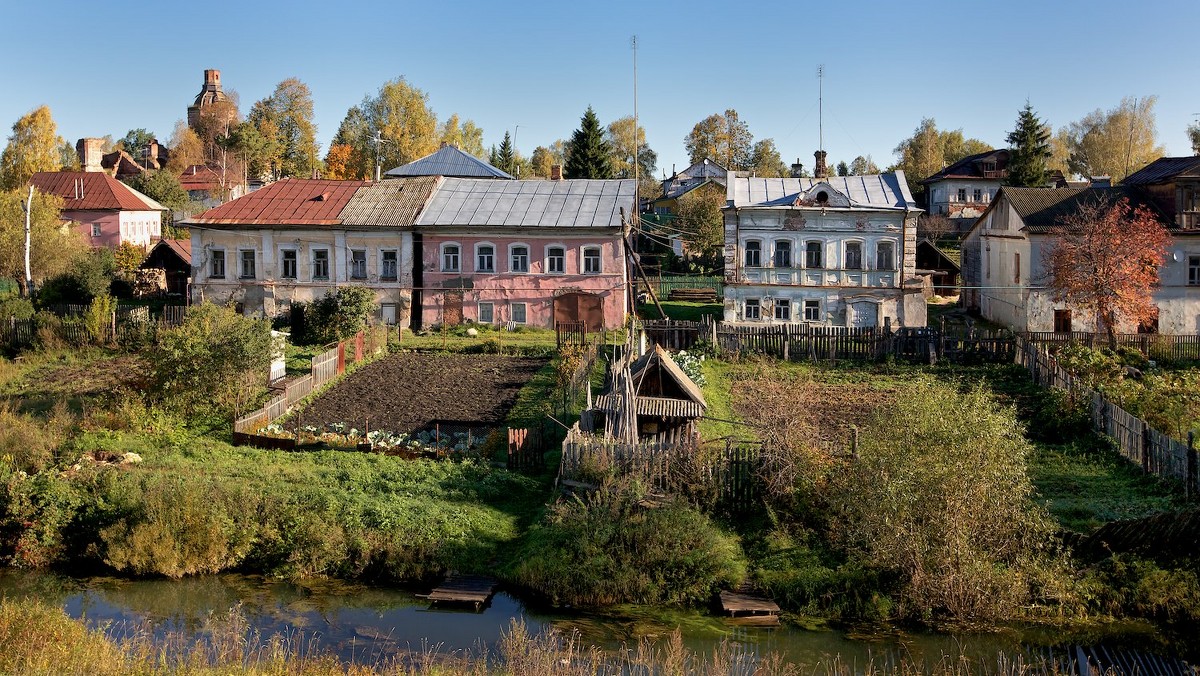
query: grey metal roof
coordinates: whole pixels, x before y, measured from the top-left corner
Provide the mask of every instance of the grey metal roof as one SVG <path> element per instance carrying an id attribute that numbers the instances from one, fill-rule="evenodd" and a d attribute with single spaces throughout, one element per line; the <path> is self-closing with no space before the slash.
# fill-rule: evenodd
<path id="1" fill-rule="evenodd" d="M 1153 162 L 1123 179 L 1121 183 L 1127 185 L 1144 185 L 1165 182 L 1182 174 L 1193 173 L 1200 170 L 1200 156 L 1189 156 L 1185 157 L 1164 157 Z"/>
<path id="2" fill-rule="evenodd" d="M 1037 234 L 1049 232 L 1062 225 L 1064 220 L 1077 213 L 1084 204 L 1092 204 L 1106 200 L 1111 203 L 1123 198 L 1129 200 L 1130 206 L 1145 208 L 1163 220 L 1159 211 L 1140 189 L 1134 187 L 1080 188 L 1025 188 L 1004 186 L 992 203 L 1003 197 L 1007 198 L 1013 209 L 1022 219 L 1026 231 Z"/>
<path id="3" fill-rule="evenodd" d="M 527 180 L 499 181 L 487 179 L 445 178 L 436 190 L 428 205 L 415 222 L 417 226 L 450 226 L 614 228 L 621 227 L 621 208 L 630 218 L 634 213 L 635 181 L 630 179 L 614 180 L 573 179 L 569 180 Z"/>
<path id="4" fill-rule="evenodd" d="M 727 174 L 726 168 L 708 158 L 705 158 L 700 161 L 694 163 L 676 175 L 680 178 L 713 178 L 721 180 L 723 182 Z"/>
<path id="5" fill-rule="evenodd" d="M 339 214 L 343 226 L 412 226 L 441 179 L 435 176 L 425 177 L 398 178 L 364 186 L 358 189 Z"/>
<path id="6" fill-rule="evenodd" d="M 512 180 L 514 177 L 454 146 L 444 145 L 433 153 L 409 163 L 387 171 L 385 175 L 391 177 L 418 176 L 438 176 L 476 178 L 508 179 Z"/>
<path id="7" fill-rule="evenodd" d="M 820 183 L 824 183 L 849 198 L 852 208 L 895 209 L 916 209 L 917 205 L 908 188 L 903 171 L 874 175 L 850 176 L 832 176 L 821 179 L 811 178 L 761 178 L 745 176 L 740 172 L 729 172 L 727 197 L 735 207 L 757 206 L 792 206 L 798 197 Z"/>

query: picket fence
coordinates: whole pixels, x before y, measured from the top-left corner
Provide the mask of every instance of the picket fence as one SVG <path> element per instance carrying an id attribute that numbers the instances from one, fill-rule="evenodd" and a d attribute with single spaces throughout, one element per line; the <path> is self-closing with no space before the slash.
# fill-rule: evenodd
<path id="1" fill-rule="evenodd" d="M 1087 385 L 1062 367 L 1044 347 L 1023 337 L 1017 337 L 1015 362 L 1028 370 L 1037 384 L 1065 391 L 1072 397 L 1083 397 L 1089 402 L 1091 422 L 1095 431 L 1112 438 L 1120 454 L 1150 474 L 1183 483 L 1189 498 L 1200 494 L 1200 483 L 1197 476 L 1197 455 L 1193 436 L 1190 432 L 1186 443 L 1153 428 L 1145 421 L 1130 413 Z"/>
<path id="2" fill-rule="evenodd" d="M 233 426 L 233 441 L 235 445 L 248 445 L 263 448 L 282 448 L 281 444 L 289 440 L 254 434 L 263 428 L 286 415 L 294 405 L 344 373 L 347 365 L 373 358 L 383 353 L 386 348 L 387 334 L 386 327 L 377 326 L 361 331 L 353 337 L 330 345 L 321 353 L 313 356 L 310 361 L 310 372 L 306 375 L 286 380 L 270 388 L 276 393 L 261 408 L 235 419 Z M 294 438 L 291 444 L 285 447 L 294 447 Z"/>
<path id="3" fill-rule="evenodd" d="M 147 306 L 119 305 L 106 322 L 94 332 L 88 329 L 83 318 L 89 307 L 85 305 L 55 305 L 45 308 L 59 317 L 58 321 L 51 323 L 43 323 L 43 330 L 48 331 L 67 344 L 79 346 L 93 344 L 122 345 L 133 336 L 142 336 L 142 330 L 156 320 L 163 326 L 173 326 L 181 323 L 186 310 L 186 306 L 166 306 L 156 319 Z M 38 319 L 20 319 L 10 317 L 7 322 L 0 320 L 0 346 L 10 351 L 17 351 L 31 347 L 37 342 L 39 335 Z"/>
<path id="4" fill-rule="evenodd" d="M 1135 333 L 1131 334 L 1116 334 L 1116 342 L 1118 346 L 1136 349 L 1149 358 L 1175 362 L 1200 361 L 1200 335 L 1179 335 Z M 1086 332 L 1026 332 L 1023 337 L 1031 341 L 1044 344 L 1055 345 L 1074 343 L 1093 348 L 1103 348 L 1109 345 L 1107 334 Z"/>

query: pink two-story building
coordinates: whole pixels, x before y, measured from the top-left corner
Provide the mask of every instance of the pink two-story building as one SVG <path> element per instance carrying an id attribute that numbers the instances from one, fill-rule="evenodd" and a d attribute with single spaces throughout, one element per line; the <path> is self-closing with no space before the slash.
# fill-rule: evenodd
<path id="1" fill-rule="evenodd" d="M 62 219 L 71 222 L 92 247 L 116 248 L 125 242 L 146 249 L 161 237 L 162 212 L 167 209 L 151 198 L 129 187 L 105 173 L 89 171 L 35 172 L 30 182 L 39 192 L 56 195 L 63 199 Z"/>
<path id="2" fill-rule="evenodd" d="M 564 180 L 500 181 L 488 179 L 443 178 L 414 225 L 414 307 L 420 307 L 419 324 L 425 326 L 471 322 L 494 324 L 506 323 L 551 328 L 558 322 L 585 322 L 591 331 L 622 326 L 627 312 L 627 270 L 623 245 L 624 219 L 634 215 L 635 185 L 632 180 Z"/>

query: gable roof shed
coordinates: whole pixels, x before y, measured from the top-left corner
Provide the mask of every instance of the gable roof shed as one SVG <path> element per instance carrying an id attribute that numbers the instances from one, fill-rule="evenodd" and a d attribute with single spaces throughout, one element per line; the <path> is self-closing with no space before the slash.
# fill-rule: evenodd
<path id="1" fill-rule="evenodd" d="M 384 175 L 388 177 L 439 176 L 467 178 L 507 179 L 514 180 L 513 176 L 458 148 L 447 144 L 431 154 L 387 171 Z"/>

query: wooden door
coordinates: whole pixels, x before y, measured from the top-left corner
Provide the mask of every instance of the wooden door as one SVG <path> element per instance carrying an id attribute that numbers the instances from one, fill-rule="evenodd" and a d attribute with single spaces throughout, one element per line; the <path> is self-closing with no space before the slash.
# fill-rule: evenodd
<path id="1" fill-rule="evenodd" d="M 604 319 L 603 298 L 596 294 L 580 292 L 572 292 L 557 296 L 554 300 L 554 320 L 555 324 L 566 323 L 584 323 L 589 332 L 600 332 L 604 330 Z"/>

